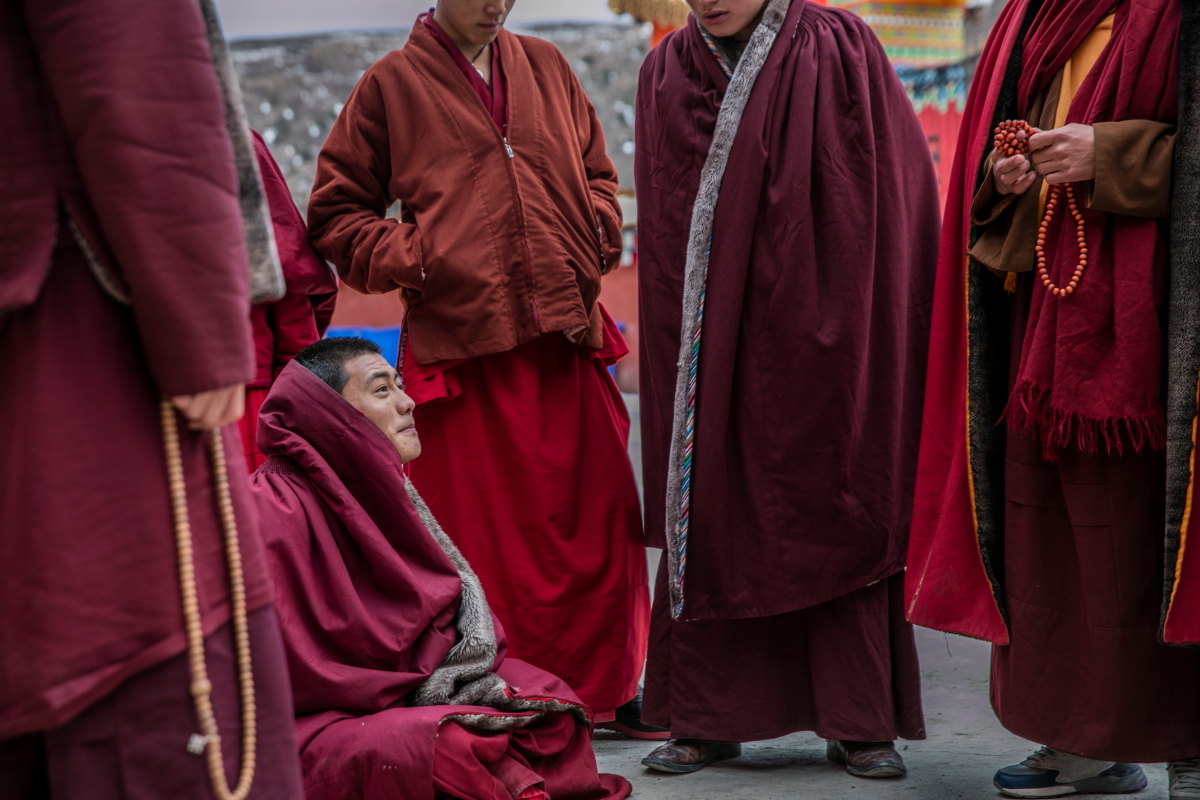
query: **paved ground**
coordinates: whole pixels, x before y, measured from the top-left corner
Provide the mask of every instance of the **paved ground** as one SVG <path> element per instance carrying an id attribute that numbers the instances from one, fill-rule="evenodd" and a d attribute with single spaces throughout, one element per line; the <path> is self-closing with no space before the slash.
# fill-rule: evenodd
<path id="1" fill-rule="evenodd" d="M 877 798 L 908 800 L 991 800 L 1002 796 L 990 784 L 995 769 L 1024 759 L 1037 746 L 1005 731 L 994 718 L 988 698 L 989 644 L 918 627 L 917 638 L 922 668 L 927 740 L 898 743 L 910 771 L 906 778 L 875 781 L 853 778 L 826 761 L 824 740 L 806 733 L 743 746 L 743 757 L 717 764 L 693 775 L 669 775 L 642 768 L 639 760 L 655 746 L 598 730 L 594 743 L 601 771 L 621 774 L 632 782 L 637 800 L 839 800 Z M 641 451 L 638 394 L 625 396 L 632 420 L 630 454 L 641 487 Z M 1164 765 L 1146 765 L 1150 786 L 1136 797 L 1140 800 L 1166 800 L 1167 778 Z M 647 550 L 652 582 L 660 551 Z"/>
<path id="2" fill-rule="evenodd" d="M 638 800 L 832 800 L 878 798 L 909 800 L 988 800 L 1001 797 L 990 784 L 996 768 L 1019 761 L 1037 747 L 1005 731 L 994 718 L 988 700 L 988 644 L 918 628 L 928 740 L 898 743 L 910 771 L 906 778 L 872 781 L 852 777 L 824 759 L 824 741 L 811 734 L 796 734 L 783 738 L 744 746 L 742 758 L 719 763 L 693 775 L 668 775 L 641 768 L 639 761 L 654 745 L 630 741 L 599 731 L 594 744 L 601 771 L 621 774 L 630 780 Z M 1134 797 L 1147 800 L 1167 799 L 1167 779 L 1164 765 L 1146 765 L 1150 787 Z"/>

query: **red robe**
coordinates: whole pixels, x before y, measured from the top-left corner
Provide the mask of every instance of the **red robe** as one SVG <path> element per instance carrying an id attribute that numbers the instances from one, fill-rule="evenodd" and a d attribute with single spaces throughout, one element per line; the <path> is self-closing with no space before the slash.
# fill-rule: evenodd
<path id="1" fill-rule="evenodd" d="M 271 214 L 274 236 L 287 289 L 285 296 L 275 302 L 255 304 L 250 311 L 255 351 L 256 376 L 246 387 L 246 411 L 238 424 L 248 471 L 252 472 L 266 460 L 255 444 L 258 411 L 275 377 L 299 352 L 322 337 L 333 315 L 337 292 L 337 281 L 334 273 L 309 242 L 304 221 L 294 203 L 282 173 L 262 138 L 256 131 L 252 131 L 258 164 Z"/>
<path id="2" fill-rule="evenodd" d="M 577 347 L 557 330 L 504 353 L 418 365 L 410 347 L 405 350 L 404 374 L 411 396 L 420 404 L 416 415 L 428 453 L 410 466 L 410 475 L 441 522 L 476 569 L 507 632 L 511 654 L 562 677 L 603 718 L 635 695 L 646 651 L 649 605 L 637 490 L 627 452 L 629 419 L 618 389 L 606 368 L 629 352 L 620 333 L 601 306 L 604 345 L 598 350 Z M 429 16 L 422 17 L 502 133 L 507 131 L 509 113 L 499 46 L 494 47 L 490 88 Z"/>
<path id="3" fill-rule="evenodd" d="M 309 800 L 338 800 L 348 796 L 394 800 L 526 798 L 530 800 L 617 800 L 629 794 L 629 783 L 614 775 L 598 775 L 590 744 L 590 713 L 560 680 L 541 670 L 505 656 L 503 634 L 497 625 L 497 654 L 491 669 L 508 683 L 507 699 L 552 703 L 548 711 L 448 705 L 412 706 L 412 693 L 440 666 L 461 636 L 456 626 L 464 589 L 458 570 L 419 517 L 407 495 L 401 461 L 389 440 L 346 400 L 297 363 L 283 370 L 262 409 L 258 442 L 271 457 L 252 479 L 276 586 L 295 699 L 297 731 Z"/>
<path id="4" fill-rule="evenodd" d="M 991 118 L 1003 86 L 1003 76 L 1019 34 L 1027 2 L 1007 6 L 994 30 L 977 72 L 960 137 L 943 234 L 931 344 L 929 372 L 919 481 L 917 486 L 908 591 L 911 618 L 919 623 L 1006 645 L 1011 640 L 998 601 L 997 572 L 992 557 L 997 534 L 996 485 L 988 454 L 995 446 L 969 432 L 995 422 L 1004 400 L 990 420 L 971 417 L 979 412 L 979 391 L 969 404 L 968 382 L 987 375 L 988 369 L 973 369 L 968 359 L 968 314 L 982 302 L 979 296 L 968 301 L 968 286 L 977 273 L 963 269 L 967 247 L 976 168 L 984 159 L 991 142 Z M 1196 370 L 1186 365 L 1168 370 L 1167 381 L 1172 388 L 1181 381 L 1190 403 L 1179 409 L 1168 407 L 1168 440 L 1180 442 L 1171 452 L 1166 545 L 1172 569 L 1165 575 L 1163 640 L 1170 642 L 1200 642 L 1200 604 L 1191 601 L 1200 596 L 1200 562 L 1194 548 L 1183 547 L 1198 519 L 1190 511 L 1193 488 L 1191 473 Z M 1172 286 L 1173 302 L 1187 302 L 1186 285 Z M 1178 261 L 1180 248 L 1172 242 L 1172 261 Z M 977 328 L 970 334 L 977 337 L 987 332 Z"/>

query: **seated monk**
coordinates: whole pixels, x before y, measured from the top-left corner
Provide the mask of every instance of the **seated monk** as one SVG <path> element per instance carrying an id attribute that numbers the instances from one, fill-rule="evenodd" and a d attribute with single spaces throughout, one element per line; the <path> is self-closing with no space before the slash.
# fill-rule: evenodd
<path id="1" fill-rule="evenodd" d="M 257 436 L 260 449 L 270 457 L 252 479 L 273 578 L 294 693 L 297 735 L 307 800 L 354 798 L 494 800 L 620 800 L 631 792 L 628 782 L 616 775 L 598 775 L 591 742 L 592 713 L 560 679 L 520 661 L 505 658 L 506 640 L 485 599 L 479 580 L 406 478 L 402 467 L 422 450 L 412 417 L 414 405 L 376 344 L 359 338 L 323 339 L 302 351 L 281 373 L 261 408 Z"/>

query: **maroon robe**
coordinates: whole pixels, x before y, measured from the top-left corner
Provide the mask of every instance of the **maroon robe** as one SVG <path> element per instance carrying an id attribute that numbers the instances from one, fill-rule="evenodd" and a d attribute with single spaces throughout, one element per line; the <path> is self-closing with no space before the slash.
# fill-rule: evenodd
<path id="1" fill-rule="evenodd" d="M 0 99 L 12 126 L 0 154 L 6 190 L 0 207 L 0 448 L 0 787 L 46 782 L 59 795 L 213 797 L 205 767 L 184 747 L 196 727 L 188 686 L 183 617 L 159 412 L 160 398 L 236 385 L 254 376 L 249 326 L 249 264 L 233 149 L 200 2 L 5 2 L 0 5 Z M 279 725 L 289 709 L 278 701 L 287 682 L 262 552 L 233 425 L 222 431 L 244 566 L 258 701 L 259 753 L 253 798 L 296 797 L 300 781 L 292 731 Z M 229 650 L 227 573 L 204 435 L 180 428 L 201 613 L 219 724 L 227 740 L 226 764 L 239 769 L 236 677 Z M 29 758 L 9 759 L 13 751 L 42 753 L 32 773 Z"/>
<path id="2" fill-rule="evenodd" d="M 308 800 L 338 800 L 348 796 L 394 800 L 431 800 L 449 795 L 464 800 L 491 800 L 495 797 L 601 800 L 626 797 L 630 785 L 619 776 L 598 775 L 590 744 L 590 714 L 565 684 L 539 669 L 504 656 L 503 634 L 497 624 L 498 654 L 492 669 L 508 683 L 510 698 L 555 702 L 555 710 L 538 713 L 477 706 L 410 706 L 411 694 L 439 667 L 459 638 L 455 622 L 464 588 L 456 568 L 421 521 L 407 495 L 401 460 L 386 435 L 336 392 L 297 363 L 285 367 L 262 408 L 258 441 L 269 460 L 252 478 L 274 578 L 295 699 L 296 723 Z M 523 724 L 493 729 L 496 723 L 516 717 Z"/>
<path id="3" fill-rule="evenodd" d="M 0 309 L 0 352 L 9 377 L 0 382 L 0 604 L 0 739 L 59 725 L 136 673 L 174 656 L 185 648 L 159 412 L 159 397 L 215 389 L 253 377 L 249 329 L 248 268 L 232 148 L 226 131 L 223 102 L 198 5 L 129 3 L 0 4 L 0 54 L 24 70 L 0 73 L 0 95 L 22 124 L 42 125 L 41 140 L 56 147 L 46 164 L 32 157 L 12 170 L 39 176 L 38 192 L 5 199 L 0 295 L 13 304 Z M 204 627 L 211 632 L 228 618 L 226 571 L 206 455 L 206 438 L 183 429 L 182 442 Z M 249 606 L 257 609 L 272 597 L 239 460 L 230 461 L 234 505 L 240 525 Z M 109 295 L 121 293 L 91 250 L 99 231 L 133 305 L 124 305 Z M 29 302 L 20 303 L 26 263 L 51 267 Z M 91 219 L 88 259 L 68 229 Z M 228 453 L 237 454 L 236 430 L 223 431 Z M 149 75 L 171 75 L 163 87 L 146 82 Z M 32 211 L 46 206 L 51 210 L 48 224 Z M 27 90 L 36 100 L 7 103 Z M 63 370 L 77 391 L 64 390 Z M 21 161 L 6 145 L 5 160 Z M 69 213 L 56 220 L 62 202 Z"/>
<path id="4" fill-rule="evenodd" d="M 676 530 L 663 531 L 667 509 L 681 498 L 667 495 L 689 229 L 702 175 L 721 115 L 728 115 L 730 83 L 693 20 L 650 53 L 640 75 L 637 142 L 642 410 L 647 539 L 682 567 L 662 573 L 653 615 L 645 717 L 678 735 L 747 740 L 812 729 L 832 738 L 875 740 L 923 737 L 916 653 L 891 577 L 902 569 L 908 531 L 937 228 L 937 190 L 926 144 L 910 104 L 873 33 L 852 14 L 801 1 L 772 1 L 763 20 L 776 19 L 780 29 L 733 134 L 712 228 L 698 377 L 690 517 L 686 551 Z M 682 590 L 682 615 L 674 622 L 667 595 Z"/>

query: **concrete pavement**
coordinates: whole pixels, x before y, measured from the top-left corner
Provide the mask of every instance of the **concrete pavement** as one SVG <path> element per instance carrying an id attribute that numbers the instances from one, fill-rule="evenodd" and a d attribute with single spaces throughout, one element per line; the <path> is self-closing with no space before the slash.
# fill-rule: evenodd
<path id="1" fill-rule="evenodd" d="M 872 797 L 905 800 L 993 800 L 1002 796 L 990 784 L 995 769 L 1024 759 L 1037 746 L 1005 731 L 993 716 L 988 699 L 989 644 L 925 629 L 917 629 L 928 737 L 925 741 L 897 743 L 910 771 L 908 777 L 885 780 L 855 779 L 824 759 L 824 741 L 806 732 L 770 741 L 744 745 L 742 758 L 718 763 L 692 775 L 667 775 L 642 768 L 639 760 L 654 747 L 654 743 L 634 742 L 599 730 L 594 745 L 601 771 L 620 774 L 631 780 L 637 800 L 865 800 Z M 1144 765 L 1151 785 L 1134 797 L 1146 800 L 1167 800 L 1167 777 L 1164 765 Z"/>

